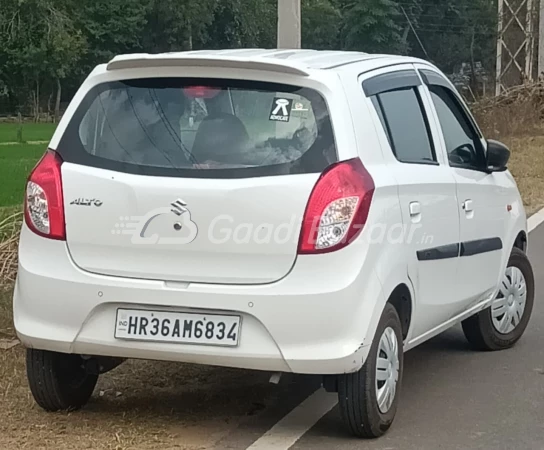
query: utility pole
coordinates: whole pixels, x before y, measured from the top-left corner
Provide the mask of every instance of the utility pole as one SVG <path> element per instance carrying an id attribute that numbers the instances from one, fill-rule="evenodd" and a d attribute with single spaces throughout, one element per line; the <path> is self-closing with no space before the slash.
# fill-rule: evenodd
<path id="1" fill-rule="evenodd" d="M 496 95 L 499 95 L 510 87 L 534 80 L 534 54 L 535 36 L 534 29 L 535 7 L 536 0 L 498 0 L 498 30 L 496 76 Z"/>
<path id="2" fill-rule="evenodd" d="M 540 0 L 539 17 L 539 36 L 538 59 L 538 78 L 543 77 L 544 71 L 544 0 Z"/>
<path id="3" fill-rule="evenodd" d="M 296 49 L 301 48 L 301 0 L 278 0 L 278 18 L 277 41 L 277 47 L 281 49 Z"/>
<path id="4" fill-rule="evenodd" d="M 502 93 L 503 88 L 502 83 L 503 68 L 502 63 L 502 54 L 504 43 L 504 36 L 503 32 L 504 24 L 503 20 L 504 14 L 504 4 L 503 0 L 498 0 L 498 32 L 497 37 L 496 68 L 495 95 L 498 96 Z"/>

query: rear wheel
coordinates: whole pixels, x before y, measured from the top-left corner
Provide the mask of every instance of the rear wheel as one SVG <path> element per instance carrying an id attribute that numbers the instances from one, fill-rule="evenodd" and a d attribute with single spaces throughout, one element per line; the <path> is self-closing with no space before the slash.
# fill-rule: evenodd
<path id="1" fill-rule="evenodd" d="M 464 321 L 462 325 L 466 338 L 475 349 L 491 351 L 502 350 L 512 347 L 521 337 L 527 328 L 532 312 L 534 301 L 534 278 L 531 265 L 525 253 L 514 247 L 501 282 L 499 293 L 490 307 Z"/>
<path id="2" fill-rule="evenodd" d="M 90 398 L 98 380 L 98 375 L 89 374 L 85 368 L 84 360 L 78 355 L 65 354 L 41 350 L 27 349 L 27 375 L 30 389 L 36 402 L 44 409 L 48 411 L 75 410 L 84 406 Z"/>
<path id="3" fill-rule="evenodd" d="M 338 383 L 339 406 L 343 420 L 351 433 L 358 437 L 369 438 L 376 438 L 382 436 L 390 428 L 396 413 L 403 370 L 403 343 L 401 322 L 393 305 L 387 304 L 382 316 L 367 360 L 359 372 L 339 376 Z"/>

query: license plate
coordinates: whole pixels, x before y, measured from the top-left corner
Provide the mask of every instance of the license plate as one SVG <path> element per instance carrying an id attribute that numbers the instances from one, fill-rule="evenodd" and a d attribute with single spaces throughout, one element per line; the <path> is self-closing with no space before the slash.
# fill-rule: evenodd
<path id="1" fill-rule="evenodd" d="M 229 346 L 234 347 L 238 345 L 241 320 L 239 316 L 191 313 L 184 313 L 144 310 L 118 309 L 114 336 L 118 339 L 194 344 Z"/>

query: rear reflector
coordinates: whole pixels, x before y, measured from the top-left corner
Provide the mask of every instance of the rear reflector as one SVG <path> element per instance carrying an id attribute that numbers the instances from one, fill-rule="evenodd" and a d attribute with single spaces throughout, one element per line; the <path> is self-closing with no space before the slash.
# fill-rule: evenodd
<path id="1" fill-rule="evenodd" d="M 300 254 L 315 254 L 331 252 L 343 248 L 353 241 L 360 233 L 366 223 L 374 190 L 374 182 L 360 160 L 356 158 L 330 166 L 322 175 L 316 184 L 310 197 L 303 220 L 298 252 Z"/>
<path id="2" fill-rule="evenodd" d="M 25 197 L 25 221 L 28 227 L 35 233 L 43 237 L 59 240 L 65 240 L 66 236 L 61 171 L 62 160 L 58 154 L 52 150 L 48 150 L 39 162 L 32 172 L 28 180 Z"/>

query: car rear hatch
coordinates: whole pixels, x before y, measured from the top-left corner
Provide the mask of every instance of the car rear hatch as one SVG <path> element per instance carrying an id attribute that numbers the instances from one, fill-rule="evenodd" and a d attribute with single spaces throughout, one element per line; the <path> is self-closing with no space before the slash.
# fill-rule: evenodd
<path id="1" fill-rule="evenodd" d="M 63 160 L 62 173 L 67 245 L 74 262 L 84 270 L 99 274 L 136 278 L 188 282 L 250 284 L 273 282 L 288 274 L 296 259 L 302 219 L 310 194 L 321 172 L 338 159 L 327 106 L 321 95 L 312 89 L 254 81 L 180 78 L 148 78 L 103 83 L 91 89 L 78 107 L 56 149 Z"/>

